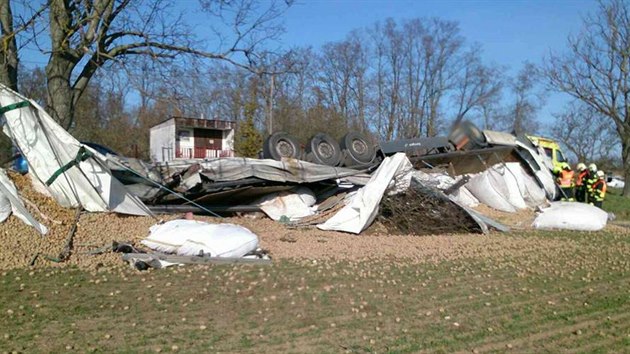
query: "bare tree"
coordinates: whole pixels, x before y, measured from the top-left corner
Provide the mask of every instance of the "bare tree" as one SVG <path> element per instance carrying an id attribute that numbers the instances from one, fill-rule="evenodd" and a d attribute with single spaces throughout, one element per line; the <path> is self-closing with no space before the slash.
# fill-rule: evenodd
<path id="1" fill-rule="evenodd" d="M 42 4 L 39 9 L 32 9 L 24 3 L 20 4 L 30 11 L 23 16 L 14 16 L 11 7 L 11 0 L 0 0 L 0 40 L 2 45 L 0 47 L 0 82 L 14 90 L 18 91 L 18 71 L 19 67 L 18 44 L 17 37 L 31 28 L 47 7 L 47 3 Z M 24 44 L 29 42 L 28 38 Z"/>
<path id="2" fill-rule="evenodd" d="M 48 109 L 52 116 L 67 127 L 72 126 L 76 104 L 97 71 L 102 70 L 106 63 L 113 62 L 123 66 L 133 56 L 147 56 L 155 60 L 174 61 L 183 53 L 203 58 L 221 60 L 247 69 L 265 71 L 257 65 L 262 45 L 279 34 L 282 29 L 276 21 L 291 1 L 260 2 L 256 0 L 217 1 L 200 0 L 201 9 L 207 12 L 212 25 L 210 30 L 215 32 L 214 50 L 208 50 L 194 37 L 182 14 L 178 14 L 174 6 L 176 0 L 55 0 L 41 1 L 41 9 L 33 12 L 33 16 L 26 20 L 16 17 L 11 13 L 10 0 L 0 0 L 0 21 L 2 25 L 2 38 L 5 44 L 0 56 L 0 80 L 15 88 L 17 81 L 16 71 L 18 49 L 15 42 L 15 35 L 29 26 L 41 15 L 47 15 L 50 41 L 38 40 L 39 32 L 32 33 L 37 43 L 50 43 L 41 47 L 42 52 L 49 56 L 46 72 L 48 93 L 47 102 Z"/>
<path id="3" fill-rule="evenodd" d="M 543 102 L 543 98 L 538 91 L 536 86 L 539 81 L 539 77 L 536 66 L 530 62 L 525 62 L 522 68 L 510 82 L 510 88 L 514 97 L 512 102 L 508 106 L 504 118 L 506 122 L 511 122 L 511 128 L 516 134 L 529 133 L 535 133 L 538 128 L 538 123 L 536 118 L 536 114 Z"/>
<path id="4" fill-rule="evenodd" d="M 613 147 L 618 145 L 618 137 L 615 133 L 614 128 L 606 119 L 602 119 L 601 114 L 591 107 L 586 105 L 580 101 L 576 100 L 567 106 L 565 112 L 555 115 L 555 122 L 551 128 L 552 137 L 564 144 L 568 150 L 574 155 L 579 162 L 584 162 L 595 161 L 610 157 L 611 154 L 618 153 Z"/>
<path id="5" fill-rule="evenodd" d="M 552 54 L 546 61 L 545 72 L 552 89 L 566 93 L 588 105 L 600 113 L 602 118 L 614 125 L 621 142 L 621 153 L 625 179 L 630 182 L 630 3 L 622 0 L 601 2 L 597 13 L 583 19 L 583 31 L 577 36 L 573 36 L 568 39 L 568 51 L 563 54 Z M 623 193 L 625 197 L 630 197 L 630 183 L 626 183 Z M 593 130 L 591 134 L 600 134 L 600 132 Z"/>
<path id="6" fill-rule="evenodd" d="M 489 110 L 497 101 L 502 89 L 503 85 L 502 77 L 503 73 L 502 69 L 497 67 L 493 68 L 483 65 L 479 56 L 480 48 L 474 46 L 470 51 L 463 56 L 461 62 L 462 71 L 455 89 L 454 98 L 457 105 L 457 111 L 455 120 L 455 124 L 464 119 L 469 112 L 476 109 L 482 112 L 486 118 L 490 114 Z M 484 126 L 487 128 L 489 124 L 488 119 L 484 119 Z"/>

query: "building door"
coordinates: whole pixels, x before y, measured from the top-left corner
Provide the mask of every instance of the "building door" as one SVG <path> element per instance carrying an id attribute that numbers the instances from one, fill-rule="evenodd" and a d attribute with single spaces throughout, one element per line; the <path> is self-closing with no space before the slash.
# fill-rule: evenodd
<path id="1" fill-rule="evenodd" d="M 218 157 L 218 151 L 222 150 L 222 142 L 223 134 L 221 130 L 205 129 L 194 129 L 195 158 Z"/>

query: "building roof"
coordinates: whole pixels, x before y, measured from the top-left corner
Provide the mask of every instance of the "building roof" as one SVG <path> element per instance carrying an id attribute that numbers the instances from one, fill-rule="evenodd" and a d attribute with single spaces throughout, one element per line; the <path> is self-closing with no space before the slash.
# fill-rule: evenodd
<path id="1" fill-rule="evenodd" d="M 170 116 L 170 117 L 150 127 L 151 128 L 155 127 L 171 120 L 175 120 L 175 125 L 182 127 L 197 128 L 214 129 L 225 130 L 234 129 L 236 122 L 232 120 L 209 119 L 203 118 L 184 117 L 178 116 Z"/>

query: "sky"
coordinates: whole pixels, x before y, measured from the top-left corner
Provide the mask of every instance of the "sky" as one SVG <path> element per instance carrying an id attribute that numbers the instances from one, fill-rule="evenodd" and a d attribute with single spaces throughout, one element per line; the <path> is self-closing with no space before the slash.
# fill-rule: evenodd
<path id="1" fill-rule="evenodd" d="M 479 43 L 483 50 L 482 56 L 487 64 L 507 67 L 509 75 L 514 75 L 526 60 L 538 64 L 550 50 L 563 50 L 566 46 L 568 35 L 579 33 L 584 15 L 595 12 L 598 6 L 596 0 L 439 0 L 298 0 L 288 9 L 283 19 L 286 30 L 279 43 L 284 47 L 311 46 L 315 49 L 328 42 L 343 40 L 350 31 L 371 26 L 390 17 L 396 20 L 436 17 L 458 22 L 462 33 L 468 44 Z M 207 20 L 202 12 L 189 10 L 197 6 L 197 0 L 177 0 L 178 7 L 185 11 L 186 16 L 190 16 L 190 23 L 196 23 L 197 35 L 201 38 L 208 35 L 207 28 L 204 24 Z M 548 93 L 546 103 L 539 113 L 539 119 L 546 124 L 552 121 L 551 114 L 562 110 L 568 100 L 564 95 Z M 26 48 L 21 61 L 29 67 L 45 65 L 47 59 L 32 48 Z"/>
<path id="2" fill-rule="evenodd" d="M 539 65 L 550 50 L 562 50 L 566 47 L 568 35 L 579 33 L 584 16 L 597 10 L 598 2 L 590 0 L 486 0 L 482 1 L 464 0 L 419 0 L 415 1 L 401 0 L 327 0 L 303 1 L 294 5 L 288 10 L 285 20 L 286 32 L 282 39 L 286 45 L 309 46 L 316 48 L 327 42 L 342 40 L 352 30 L 371 26 L 376 22 L 390 17 L 396 20 L 434 17 L 459 22 L 461 33 L 469 44 L 479 43 L 483 50 L 482 56 L 487 64 L 504 66 L 508 68 L 508 73 L 514 75 L 526 60 Z M 545 106 L 540 110 L 539 119 L 545 123 L 551 123 L 553 113 L 560 112 L 568 101 L 567 97 L 561 94 L 547 93 Z"/>

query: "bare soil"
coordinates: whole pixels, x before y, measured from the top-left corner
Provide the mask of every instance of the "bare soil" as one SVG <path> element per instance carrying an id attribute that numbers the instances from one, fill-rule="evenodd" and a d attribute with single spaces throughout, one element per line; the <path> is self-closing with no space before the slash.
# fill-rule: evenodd
<path id="1" fill-rule="evenodd" d="M 563 242 L 559 243 L 552 240 L 541 241 L 535 238 L 524 238 L 506 233 L 493 232 L 488 235 L 475 234 L 441 234 L 425 236 L 401 235 L 391 234 L 390 229 L 377 222 L 365 234 L 357 235 L 319 230 L 314 227 L 290 227 L 263 217 L 239 217 L 223 218 L 196 216 L 200 220 L 216 223 L 224 222 L 243 225 L 259 235 L 261 247 L 269 251 L 274 259 L 329 259 L 346 260 L 401 259 L 418 263 L 457 259 L 486 254 L 498 255 L 528 252 L 550 252 L 568 246 Z M 73 252 L 68 261 L 59 264 L 50 260 L 58 257 L 65 244 L 68 233 L 74 220 L 74 210 L 62 208 L 52 199 L 35 192 L 26 177 L 16 174 L 11 174 L 21 195 L 36 205 L 49 220 L 44 218 L 30 206 L 32 214 L 50 228 L 49 234 L 42 236 L 13 216 L 0 225 L 0 270 L 26 267 L 32 264 L 36 267 L 76 266 L 87 269 L 123 266 L 119 254 L 109 253 L 91 256 L 90 251 L 109 245 L 114 241 L 128 242 L 138 246 L 140 240 L 147 236 L 149 227 L 159 221 L 175 219 L 182 215 L 158 215 L 159 220 L 148 217 L 127 216 L 110 213 L 85 213 L 81 215 L 75 235 Z M 515 229 L 537 234 L 530 226 L 535 216 L 533 211 L 528 210 L 513 214 L 496 211 L 480 205 L 477 210 Z M 611 225 L 607 229 L 614 230 L 624 227 Z M 422 215 L 417 215 L 417 223 L 423 223 Z"/>

